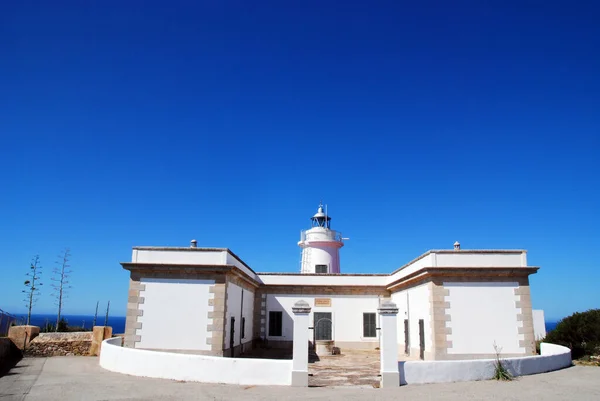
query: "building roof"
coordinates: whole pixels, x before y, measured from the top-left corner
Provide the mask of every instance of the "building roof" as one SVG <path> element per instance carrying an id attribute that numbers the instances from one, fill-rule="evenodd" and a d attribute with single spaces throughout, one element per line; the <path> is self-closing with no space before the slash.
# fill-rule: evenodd
<path id="1" fill-rule="evenodd" d="M 389 288 L 403 286 L 405 282 L 419 280 L 434 275 L 447 277 L 466 276 L 482 276 L 486 275 L 508 277 L 528 275 L 536 272 L 539 267 L 527 266 L 526 250 L 430 250 L 389 274 L 373 273 L 312 274 L 284 272 L 267 272 L 257 273 L 228 248 L 166 247 L 135 246 L 132 261 L 121 263 L 124 268 L 130 270 L 141 270 L 172 271 L 193 269 L 199 272 L 229 271 L 247 278 L 257 285 L 278 286 L 368 287 Z M 480 255 L 490 255 L 481 259 Z M 175 251 L 176 255 L 168 254 Z"/>

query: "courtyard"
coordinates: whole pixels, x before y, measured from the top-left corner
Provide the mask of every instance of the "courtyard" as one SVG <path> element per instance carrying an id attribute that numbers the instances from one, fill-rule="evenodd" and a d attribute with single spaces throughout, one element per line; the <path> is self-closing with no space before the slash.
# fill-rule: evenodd
<path id="1" fill-rule="evenodd" d="M 536 400 L 540 401 L 577 400 L 600 400 L 600 368 L 577 366 L 549 373 L 523 377 L 511 382 L 487 381 L 403 386 L 399 388 L 385 388 L 379 389 L 366 386 L 351 387 L 347 386 L 296 388 L 284 386 L 240 386 L 207 384 L 135 377 L 106 371 L 98 366 L 98 359 L 94 357 L 55 357 L 51 358 L 25 358 L 5 376 L 0 379 L 0 401 L 31 400 L 228 400 L 233 399 L 256 400 L 282 399 L 291 400 L 363 400 L 367 398 L 375 400 L 398 399 L 425 400 Z"/>

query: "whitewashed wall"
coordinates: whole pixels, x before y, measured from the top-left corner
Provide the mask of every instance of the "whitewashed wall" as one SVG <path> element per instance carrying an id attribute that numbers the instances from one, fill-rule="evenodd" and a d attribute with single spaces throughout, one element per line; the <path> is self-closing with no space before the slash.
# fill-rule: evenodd
<path id="1" fill-rule="evenodd" d="M 485 380 L 491 379 L 494 373 L 495 359 L 481 359 L 476 360 L 436 361 L 413 361 L 399 362 L 399 368 L 401 384 L 417 384 Z M 558 345 L 546 343 L 541 343 L 541 356 L 534 356 L 502 359 L 502 363 L 514 377 L 542 373 L 561 369 L 572 365 L 571 354 L 568 348 Z"/>
<path id="2" fill-rule="evenodd" d="M 440 267 L 526 267 L 526 253 L 522 252 L 510 253 L 477 253 L 458 252 L 454 253 L 435 253 L 435 266 Z"/>
<path id="3" fill-rule="evenodd" d="M 543 310 L 532 310 L 533 320 L 534 331 L 534 335 L 536 340 L 540 340 L 546 337 L 545 315 Z"/>
<path id="4" fill-rule="evenodd" d="M 250 342 L 253 338 L 253 332 L 254 310 L 254 303 L 255 293 L 247 290 L 244 290 L 243 294 L 244 298 L 243 309 L 243 316 L 246 318 L 245 323 L 245 336 L 242 340 L 242 343 Z"/>
<path id="5" fill-rule="evenodd" d="M 452 334 L 448 335 L 448 340 L 452 341 L 452 347 L 448 349 L 448 354 L 494 354 L 494 343 L 502 349 L 502 353 L 507 354 L 525 353 L 525 348 L 519 346 L 519 341 L 524 339 L 524 334 L 518 334 L 518 329 L 522 326 L 522 322 L 517 321 L 517 316 L 522 310 L 516 307 L 514 289 L 518 287 L 518 282 L 497 282 L 465 283 L 445 282 L 444 287 L 449 290 L 449 296 L 445 299 L 450 302 L 450 309 L 451 321 L 446 323 L 452 330 Z"/>
<path id="6" fill-rule="evenodd" d="M 235 266 L 246 274 L 250 277 L 254 279 L 257 279 L 257 275 L 250 269 L 240 260 L 238 259 L 228 252 L 226 252 L 225 259 L 226 264 Z"/>
<path id="7" fill-rule="evenodd" d="M 136 346 L 137 348 L 182 350 L 211 350 L 210 346 L 205 341 L 210 334 L 207 330 L 207 325 L 212 323 L 212 319 L 208 319 L 208 312 L 214 308 L 208 305 L 208 299 L 215 295 L 209 293 L 209 287 L 214 284 L 214 280 L 193 280 L 142 278 L 141 282 L 145 285 L 145 290 L 140 291 L 140 297 L 144 297 L 144 302 L 138 306 L 144 313 L 137 320 L 142 323 L 142 329 L 137 329 L 136 334 L 141 336 L 141 340 Z"/>
<path id="8" fill-rule="evenodd" d="M 223 250 L 206 251 L 192 248 L 174 248 L 170 250 L 164 249 L 134 249 L 132 255 L 132 262 L 137 263 L 154 263 L 177 264 L 189 264 L 212 265 L 222 265 L 226 264 L 227 252 Z"/>
<path id="9" fill-rule="evenodd" d="M 409 336 L 410 352 L 412 356 L 418 356 L 420 347 L 419 342 L 419 329 L 418 320 L 424 319 L 425 341 L 425 353 L 431 352 L 433 347 L 431 323 L 431 316 L 429 296 L 429 289 L 426 283 L 422 285 L 398 292 L 392 294 L 391 299 L 398 306 L 399 310 L 397 321 L 398 327 L 398 334 L 399 352 L 403 354 L 405 347 L 404 319 L 409 319 Z"/>
<path id="10" fill-rule="evenodd" d="M 309 246 L 304 248 L 302 252 L 302 268 L 304 273 L 316 273 L 316 265 L 327 265 L 329 273 L 340 273 L 339 248 L 335 246 L 328 246 L 320 244 L 312 244 Z"/>
<path id="11" fill-rule="evenodd" d="M 385 286 L 389 276 L 385 275 L 330 275 L 307 275 L 301 274 L 287 275 L 267 274 L 259 274 L 260 281 L 266 285 L 283 285 L 306 286 Z"/>
<path id="12" fill-rule="evenodd" d="M 386 283 L 390 284 L 424 268 L 433 267 L 443 268 L 464 267 L 527 267 L 527 256 L 526 251 L 519 250 L 509 251 L 470 251 L 466 250 L 462 251 L 437 251 L 433 250 L 410 262 L 406 265 L 394 272 L 387 278 Z"/>
<path id="13" fill-rule="evenodd" d="M 433 254 L 427 254 L 415 260 L 404 266 L 387 277 L 386 283 L 389 284 L 393 283 L 395 281 L 407 276 L 420 270 L 426 267 L 430 267 L 435 266 L 433 259 Z"/>
<path id="14" fill-rule="evenodd" d="M 235 317 L 234 347 L 252 340 L 252 326 L 254 306 L 254 293 L 244 289 L 236 284 L 227 283 L 227 309 L 225 327 L 225 340 L 224 349 L 230 349 L 230 339 L 231 317 Z M 245 317 L 245 338 L 241 339 L 241 327 L 242 317 Z M 242 303 L 242 295 L 243 297 L 243 306 Z M 242 314 L 243 307 L 243 316 Z"/>
<path id="15" fill-rule="evenodd" d="M 137 376 L 184 381 L 192 381 L 210 383 L 219 383 L 243 385 L 291 385 L 292 360 L 255 359 L 247 358 L 230 358 L 152 351 L 120 347 L 121 338 L 113 338 L 103 341 L 99 362 L 101 367 L 110 371 Z"/>
<path id="16" fill-rule="evenodd" d="M 206 265 L 233 265 L 253 279 L 257 279 L 257 275 L 239 259 L 231 254 L 226 248 L 194 248 L 174 247 L 170 249 L 159 247 L 135 247 L 132 252 L 132 263 L 139 263 L 175 264 Z"/>
<path id="17" fill-rule="evenodd" d="M 378 342 L 378 338 L 363 338 L 363 313 L 376 313 L 379 306 L 379 300 L 378 296 L 344 295 L 285 295 L 267 294 L 267 301 L 266 332 L 268 340 L 293 341 L 293 318 L 292 307 L 298 300 L 305 300 L 312 308 L 309 319 L 313 326 L 314 312 L 331 312 L 333 323 L 333 339 L 337 342 L 352 342 L 369 343 Z M 269 311 L 283 311 L 283 319 L 282 336 L 268 336 L 269 316 Z M 314 298 L 331 298 L 331 307 L 314 307 Z"/>

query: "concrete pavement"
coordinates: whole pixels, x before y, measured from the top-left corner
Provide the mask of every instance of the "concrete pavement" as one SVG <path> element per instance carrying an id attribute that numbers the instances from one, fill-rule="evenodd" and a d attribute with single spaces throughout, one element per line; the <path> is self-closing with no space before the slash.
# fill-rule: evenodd
<path id="1" fill-rule="evenodd" d="M 512 382 L 483 381 L 475 382 L 404 386 L 400 388 L 384 389 L 349 387 L 338 388 L 324 387 L 320 388 L 260 387 L 206 384 L 134 377 L 105 371 L 98 366 L 98 359 L 94 357 L 54 357 L 50 358 L 25 358 L 5 376 L 0 379 L 0 401 L 35 400 L 227 400 L 235 399 L 252 400 L 322 400 L 337 399 L 347 401 L 368 399 L 373 401 L 390 399 L 421 400 L 525 400 L 546 401 L 569 400 L 600 400 L 600 368 L 578 366 L 555 372 L 519 378 Z"/>

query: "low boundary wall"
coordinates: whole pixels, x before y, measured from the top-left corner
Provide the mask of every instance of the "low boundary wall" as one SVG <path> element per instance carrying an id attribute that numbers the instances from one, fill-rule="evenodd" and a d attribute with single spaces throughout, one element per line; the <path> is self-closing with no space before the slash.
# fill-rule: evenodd
<path id="1" fill-rule="evenodd" d="M 413 361 L 399 362 L 400 384 L 416 384 L 484 380 L 488 380 L 493 377 L 496 359 L 476 360 L 430 361 Z M 517 358 L 501 358 L 502 363 L 514 377 L 558 370 L 572 365 L 570 349 L 563 346 L 547 343 L 541 343 L 541 355 Z"/>
<path id="2" fill-rule="evenodd" d="M 101 367 L 110 371 L 137 376 L 187 381 L 244 385 L 292 385 L 292 360 L 253 359 L 249 358 L 230 358 L 145 350 L 122 347 L 122 339 L 118 337 L 109 339 L 103 341 L 99 362 Z"/>

